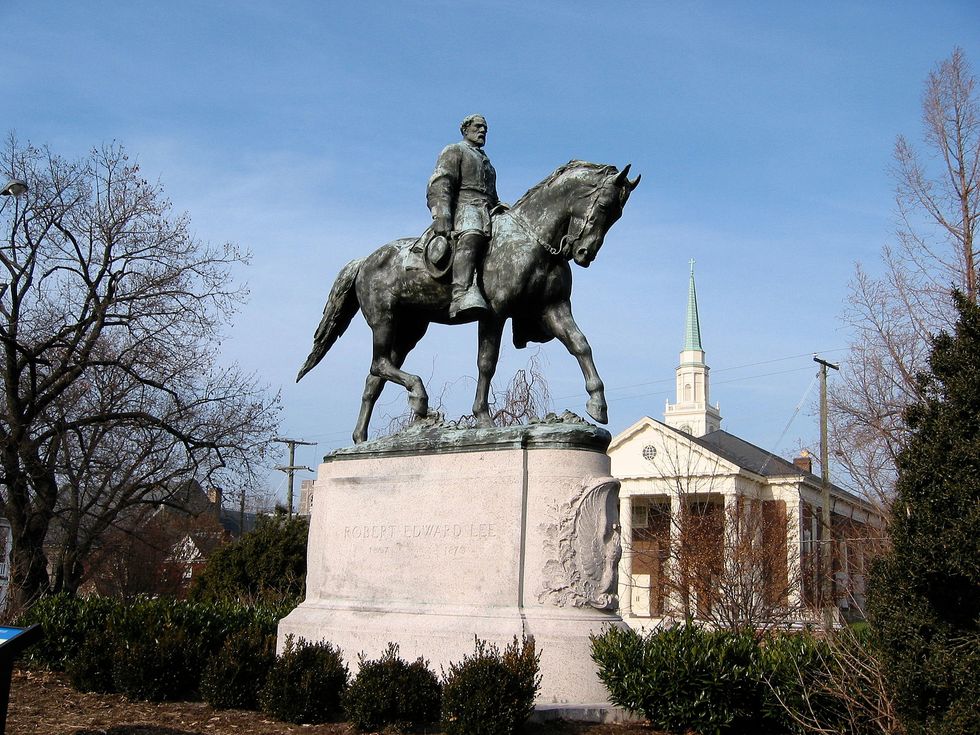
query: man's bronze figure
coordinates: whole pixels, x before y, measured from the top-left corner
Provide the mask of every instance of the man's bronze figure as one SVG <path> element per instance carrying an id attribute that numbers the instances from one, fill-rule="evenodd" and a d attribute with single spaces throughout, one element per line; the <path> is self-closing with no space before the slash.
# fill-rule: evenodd
<path id="1" fill-rule="evenodd" d="M 491 212 L 499 203 L 496 188 L 496 173 L 483 148 L 488 130 L 485 118 L 479 115 L 470 115 L 462 121 L 460 129 L 464 139 L 443 148 L 427 187 L 427 204 L 432 214 L 434 235 L 445 237 L 454 244 L 454 258 L 452 268 L 452 298 L 449 310 L 449 318 L 461 321 L 470 321 L 478 318 L 487 311 L 488 306 L 480 289 L 476 267 L 492 235 Z"/>

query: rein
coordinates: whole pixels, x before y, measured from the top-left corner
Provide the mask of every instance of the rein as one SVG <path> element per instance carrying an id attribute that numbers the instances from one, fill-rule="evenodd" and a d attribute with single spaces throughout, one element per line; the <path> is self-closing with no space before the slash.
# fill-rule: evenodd
<path id="1" fill-rule="evenodd" d="M 511 216 L 513 220 L 526 235 L 533 240 L 548 253 L 553 256 L 559 256 L 565 253 L 570 253 L 574 245 L 580 239 L 588 224 L 594 220 L 593 214 L 599 197 L 609 182 L 605 181 L 594 188 L 591 194 L 586 217 L 582 218 L 582 223 L 574 237 L 570 237 L 568 233 L 562 236 L 558 245 L 553 246 L 542 239 L 534 231 L 530 223 L 520 214 L 511 209 L 506 210 L 503 214 Z"/>
<path id="2" fill-rule="evenodd" d="M 560 243 L 557 247 L 553 247 L 538 236 L 528 221 L 519 213 L 511 209 L 501 213 L 504 215 L 509 215 L 527 237 L 533 240 L 547 252 L 554 256 L 560 255 L 562 251 L 562 246 Z"/>

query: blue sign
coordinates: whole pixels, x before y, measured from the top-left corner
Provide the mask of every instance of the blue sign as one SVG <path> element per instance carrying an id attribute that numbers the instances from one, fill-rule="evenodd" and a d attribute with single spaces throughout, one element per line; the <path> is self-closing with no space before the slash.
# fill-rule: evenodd
<path id="1" fill-rule="evenodd" d="M 19 636 L 25 632 L 28 628 L 6 627 L 0 627 L 0 646 Z"/>

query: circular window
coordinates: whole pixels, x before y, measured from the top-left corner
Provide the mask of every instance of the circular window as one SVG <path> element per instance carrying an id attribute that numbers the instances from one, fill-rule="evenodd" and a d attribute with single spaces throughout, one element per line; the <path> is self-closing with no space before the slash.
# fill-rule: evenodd
<path id="1" fill-rule="evenodd" d="M 657 451 L 656 446 L 648 444 L 643 447 L 642 451 L 642 455 L 645 460 L 652 461 L 656 457 Z"/>

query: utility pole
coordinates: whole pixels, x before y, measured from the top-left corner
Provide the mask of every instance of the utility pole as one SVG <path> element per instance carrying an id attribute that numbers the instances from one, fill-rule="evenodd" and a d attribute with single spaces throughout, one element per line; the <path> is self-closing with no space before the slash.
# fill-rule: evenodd
<path id="1" fill-rule="evenodd" d="M 829 630 L 833 623 L 833 568 L 832 563 L 833 545 L 828 447 L 827 369 L 839 370 L 839 365 L 828 362 L 814 355 L 813 360 L 820 365 L 820 394 L 821 472 L 822 485 L 821 502 L 822 507 L 821 522 L 823 533 L 823 542 L 821 546 L 820 563 L 822 574 L 821 596 L 824 610 L 824 625 Z"/>
<path id="2" fill-rule="evenodd" d="M 306 466 L 295 466 L 295 447 L 298 445 L 304 445 L 315 446 L 316 442 L 309 442 L 301 440 L 288 438 L 275 438 L 274 442 L 286 444 L 289 448 L 289 462 L 287 466 L 282 466 L 275 468 L 287 473 L 288 480 L 287 497 L 287 517 L 291 518 L 293 511 L 293 496 L 294 474 L 296 470 L 314 471 Z"/>

